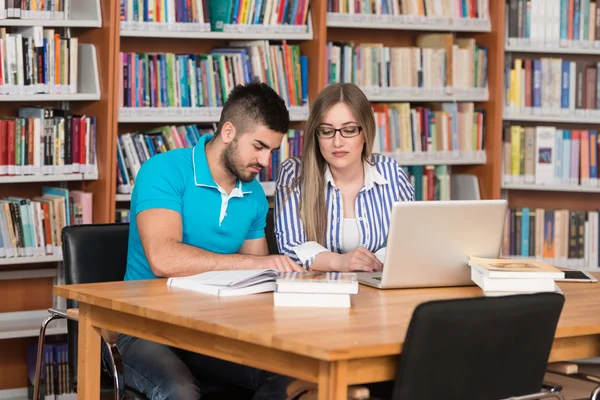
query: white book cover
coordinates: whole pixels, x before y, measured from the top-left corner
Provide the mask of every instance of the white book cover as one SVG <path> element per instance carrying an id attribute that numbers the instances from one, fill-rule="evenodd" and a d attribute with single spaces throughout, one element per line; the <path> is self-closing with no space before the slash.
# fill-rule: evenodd
<path id="1" fill-rule="evenodd" d="M 556 127 L 537 126 L 536 129 L 536 151 L 535 155 L 536 159 L 536 164 L 535 173 L 536 177 L 535 184 L 551 185 L 554 183 L 555 143 Z"/>

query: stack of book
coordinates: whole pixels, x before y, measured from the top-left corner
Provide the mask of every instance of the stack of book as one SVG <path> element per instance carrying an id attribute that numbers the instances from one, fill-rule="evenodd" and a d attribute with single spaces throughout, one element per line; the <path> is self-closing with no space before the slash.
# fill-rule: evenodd
<path id="1" fill-rule="evenodd" d="M 358 293 L 359 287 L 356 273 L 322 272 L 282 272 L 270 269 L 261 270 L 245 270 L 211 271 L 191 276 L 170 278 L 166 281 L 168 286 L 195 291 L 220 297 L 236 296 L 268 292 L 274 292 L 274 306 L 305 307 L 337 307 L 346 308 L 350 307 L 350 295 Z"/>
<path id="2" fill-rule="evenodd" d="M 469 257 L 469 264 L 471 271 L 471 278 L 484 292 L 485 296 L 490 296 L 531 293 L 561 291 L 555 283 L 555 279 L 564 279 L 564 272 L 544 262 L 537 260 L 491 259 L 473 257 Z"/>
<path id="3" fill-rule="evenodd" d="M 274 306 L 302 307 L 325 307 L 348 308 L 351 306 L 350 295 L 358 293 L 359 287 L 356 273 L 324 272 L 290 272 L 278 274 L 274 296 Z"/>

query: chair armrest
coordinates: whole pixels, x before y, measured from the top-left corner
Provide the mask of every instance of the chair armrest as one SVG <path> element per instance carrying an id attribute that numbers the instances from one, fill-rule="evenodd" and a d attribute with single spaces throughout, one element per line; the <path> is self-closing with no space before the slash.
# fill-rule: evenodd
<path id="1" fill-rule="evenodd" d="M 542 384 L 542 388 L 547 390 L 550 392 L 561 392 L 563 389 L 562 385 L 552 383 L 548 382 L 543 382 Z"/>
<path id="2" fill-rule="evenodd" d="M 557 374 L 567 375 L 578 374 L 578 366 L 576 363 L 568 362 L 555 362 L 553 363 L 549 363 L 546 368 L 548 372 L 559 373 Z"/>
<path id="3" fill-rule="evenodd" d="M 63 312 L 62 310 L 53 309 L 49 309 L 50 313 L 75 321 L 79 321 L 79 308 L 70 308 Z M 101 335 L 107 343 L 116 343 L 118 337 L 118 333 L 107 329 L 101 328 Z"/>

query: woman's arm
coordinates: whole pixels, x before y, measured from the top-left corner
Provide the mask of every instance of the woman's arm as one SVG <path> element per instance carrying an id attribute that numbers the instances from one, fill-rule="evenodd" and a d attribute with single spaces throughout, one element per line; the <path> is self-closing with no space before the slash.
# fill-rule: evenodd
<path id="1" fill-rule="evenodd" d="M 298 189 L 292 186 L 298 175 L 300 161 L 296 159 L 289 159 L 283 163 L 280 167 L 276 185 L 274 215 L 275 213 L 275 234 L 278 247 L 280 253 L 287 255 L 307 269 L 311 269 L 317 255 L 326 252 L 333 254 L 327 249 L 316 242 L 307 242 L 305 232 L 299 215 L 300 194 Z"/>

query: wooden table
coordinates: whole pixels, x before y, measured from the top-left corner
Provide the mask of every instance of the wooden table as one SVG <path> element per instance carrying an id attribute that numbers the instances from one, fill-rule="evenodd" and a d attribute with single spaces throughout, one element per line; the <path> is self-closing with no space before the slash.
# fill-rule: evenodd
<path id="1" fill-rule="evenodd" d="M 318 383 L 320 399 L 346 399 L 348 385 L 395 379 L 396 364 L 413 310 L 419 304 L 428 300 L 482 296 L 479 287 L 397 290 L 382 291 L 361 285 L 360 293 L 352 297 L 352 309 L 329 309 L 274 307 L 271 293 L 225 298 L 220 298 L 166 286 L 164 279 L 152 281 L 124 282 L 59 286 L 54 288 L 54 294 L 80 301 L 78 369 L 78 396 L 87 400 L 99 400 L 100 358 L 100 327 L 112 330 L 223 359 Z M 549 361 L 557 361 L 600 356 L 600 284 L 580 283 L 560 283 L 566 300 Z"/>

